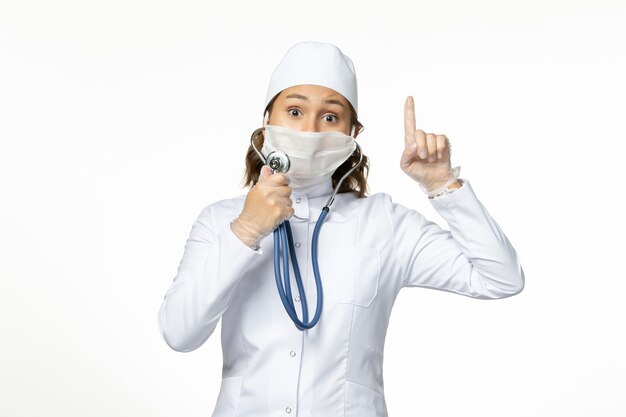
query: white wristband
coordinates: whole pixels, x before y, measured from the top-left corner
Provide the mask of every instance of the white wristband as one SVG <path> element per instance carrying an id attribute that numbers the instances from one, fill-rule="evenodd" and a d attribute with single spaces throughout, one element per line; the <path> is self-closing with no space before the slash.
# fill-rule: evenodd
<path id="1" fill-rule="evenodd" d="M 440 194 L 453 192 L 454 190 L 448 189 L 448 186 L 453 183 L 458 179 L 460 172 L 460 166 L 451 169 L 452 177 L 442 186 L 436 189 L 430 191 L 424 186 L 421 183 L 419 184 L 423 192 L 427 194 L 430 199 Z"/>

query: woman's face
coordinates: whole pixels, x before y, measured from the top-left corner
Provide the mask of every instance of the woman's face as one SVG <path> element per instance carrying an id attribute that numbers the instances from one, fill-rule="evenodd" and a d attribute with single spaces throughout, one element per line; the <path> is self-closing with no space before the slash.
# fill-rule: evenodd
<path id="1" fill-rule="evenodd" d="M 333 131 L 340 131 L 350 136 L 352 113 L 348 101 L 339 93 L 330 88 L 314 85 L 297 85 L 283 90 L 275 99 L 269 119 L 268 124 L 281 126 L 308 132 Z"/>

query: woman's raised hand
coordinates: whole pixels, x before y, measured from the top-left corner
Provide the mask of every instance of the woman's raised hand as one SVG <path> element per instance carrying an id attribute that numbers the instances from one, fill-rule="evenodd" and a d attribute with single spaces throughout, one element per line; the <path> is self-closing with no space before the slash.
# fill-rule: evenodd
<path id="1" fill-rule="evenodd" d="M 400 167 L 406 174 L 429 190 L 439 187 L 452 177 L 450 157 L 451 153 L 448 138 L 444 135 L 439 135 L 428 133 L 416 128 L 415 114 L 413 97 L 408 95 L 404 107 L 405 147 L 400 162 Z"/>
<path id="2" fill-rule="evenodd" d="M 293 189 L 288 186 L 290 180 L 285 174 L 279 173 L 272 174 L 270 166 L 264 165 L 261 170 L 259 180 L 247 194 L 243 209 L 239 217 L 231 222 L 231 229 L 244 243 L 253 249 L 257 249 L 261 240 L 276 229 L 279 224 L 293 215 L 295 211 L 292 206 L 291 194 Z"/>

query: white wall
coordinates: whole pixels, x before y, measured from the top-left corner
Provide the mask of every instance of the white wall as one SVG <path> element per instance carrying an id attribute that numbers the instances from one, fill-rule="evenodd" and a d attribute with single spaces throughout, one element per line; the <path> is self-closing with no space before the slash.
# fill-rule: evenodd
<path id="1" fill-rule="evenodd" d="M 418 128 L 450 137 L 453 161 L 518 250 L 526 276 L 526 288 L 519 296 L 495 301 L 483 301 L 428 289 L 403 289 L 393 311 L 385 351 L 385 391 L 390 416 L 623 416 L 626 412 L 624 302 L 626 275 L 622 269 L 625 208 L 623 171 L 624 127 L 626 5 L 617 1 L 391 1 L 239 2 L 113 0 L 97 2 L 2 1 L 0 15 L 0 416 L 68 416 L 209 416 L 218 394 L 222 364 L 218 330 L 200 349 L 183 355 L 169 349 L 158 332 L 157 311 L 176 271 L 191 225 L 205 204 L 246 192 L 239 186 L 250 133 L 261 124 L 265 90 L 272 70 L 291 44 L 304 40 L 332 42 L 354 60 L 360 85 L 360 118 L 367 128 L 358 140 L 371 160 L 371 192 L 384 191 L 447 228 L 416 184 L 398 166 L 403 144 L 403 105 L 406 95 L 414 95 Z"/>

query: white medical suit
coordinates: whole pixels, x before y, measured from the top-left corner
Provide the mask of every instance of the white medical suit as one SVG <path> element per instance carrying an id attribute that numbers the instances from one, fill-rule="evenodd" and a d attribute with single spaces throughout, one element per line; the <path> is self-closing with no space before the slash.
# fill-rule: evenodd
<path id="1" fill-rule="evenodd" d="M 173 350 L 187 352 L 197 349 L 210 337 L 221 317 L 221 341 L 223 352 L 223 369 L 221 387 L 212 417 L 387 417 L 382 370 L 385 335 L 395 298 L 403 287 L 423 287 L 448 291 L 479 299 L 505 298 L 519 293 L 524 288 L 524 273 L 515 250 L 503 232 L 477 198 L 468 180 L 460 179 L 462 186 L 451 194 L 429 200 L 438 213 L 447 221 L 450 231 L 441 228 L 418 212 L 393 202 L 389 194 L 381 193 L 358 199 L 354 192 L 338 194 L 319 235 L 319 266 L 323 287 L 323 309 L 318 325 L 307 331 L 298 330 L 285 311 L 278 294 L 273 267 L 273 233 L 266 237 L 255 252 L 233 234 L 229 223 L 242 212 L 245 195 L 216 202 L 204 207 L 192 227 L 177 274 L 162 303 L 158 319 L 163 338 Z M 305 195 L 291 194 L 295 213 L 290 222 L 309 307 L 309 320 L 314 316 L 317 297 L 310 252 L 314 226 L 332 191 L 331 179 Z M 302 318 L 294 275 L 291 270 L 291 285 L 298 314 Z"/>

